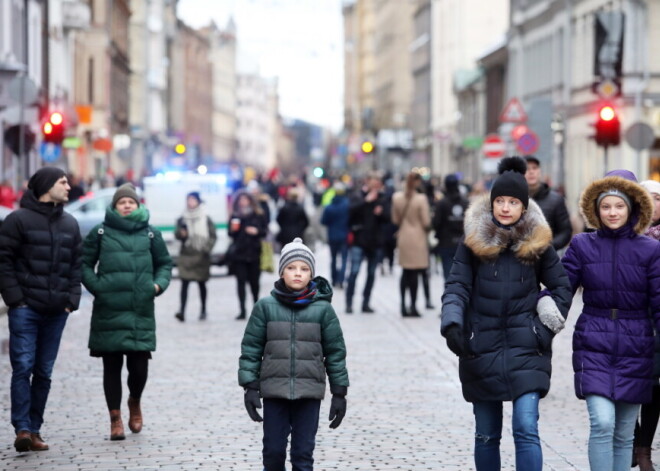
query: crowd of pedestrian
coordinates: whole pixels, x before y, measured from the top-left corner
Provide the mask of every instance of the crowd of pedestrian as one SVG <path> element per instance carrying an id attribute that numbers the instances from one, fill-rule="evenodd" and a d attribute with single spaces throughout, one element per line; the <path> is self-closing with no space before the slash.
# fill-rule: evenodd
<path id="1" fill-rule="evenodd" d="M 656 334 L 660 321 L 660 183 L 650 180 L 641 183 L 627 170 L 613 170 L 585 187 L 578 206 L 588 230 L 575 234 L 564 198 L 544 181 L 539 159 L 531 156 L 501 159 L 496 177 L 487 186 L 468 185 L 453 173 L 436 185 L 414 170 L 397 180 L 374 169 L 361 178 L 331 181 L 320 188 L 309 188 L 302 179 L 290 179 L 279 185 L 253 179 L 232 193 L 228 221 L 212 221 L 200 192 L 187 193 L 185 210 L 175 222 L 175 237 L 179 242 L 180 306 L 174 317 L 184 323 L 190 282 L 199 285 L 200 321 L 215 307 L 208 291 L 212 250 L 218 239 L 216 224 L 226 223 L 230 243 L 224 260 L 236 283 L 239 321 L 247 320 L 239 364 L 239 385 L 245 389 L 245 406 L 251 420 L 264 421 L 263 460 L 265 469 L 283 469 L 288 438 L 291 434 L 291 462 L 300 469 L 311 469 L 320 405 L 328 378 L 332 395 L 330 410 L 331 427 L 338 427 L 346 413 L 348 380 L 343 334 L 331 298 L 341 292 L 345 313 L 377 314 L 371 298 L 377 277 L 399 272 L 400 313 L 405 319 L 423 316 L 417 300 L 421 280 L 427 309 L 433 309 L 433 295 L 442 296 L 440 332 L 458 359 L 462 393 L 474 410 L 474 460 L 477 471 L 500 470 L 503 404 L 511 401 L 517 470 L 539 471 L 544 463 L 538 426 L 540 401 L 550 390 L 552 338 L 563 330 L 574 293 L 580 288 L 584 304 L 573 334 L 573 364 L 576 396 L 585 401 L 589 417 L 588 457 L 592 471 L 621 471 L 636 463 L 642 471 L 652 471 L 651 446 L 660 414 L 660 342 Z M 0 292 L 9 309 L 11 380 L 11 421 L 16 433 L 15 448 L 21 452 L 49 449 L 40 432 L 53 367 L 68 314 L 78 308 L 82 283 L 94 297 L 88 344 L 91 356 L 102 358 L 103 391 L 109 413 L 111 441 L 125 439 L 121 409 L 123 363 L 127 366 L 129 429 L 136 434 L 142 430 L 141 398 L 147 382 L 149 360 L 156 347 L 154 299 L 170 285 L 172 262 L 160 232 L 149 224 L 149 213 L 130 182 L 118 187 L 103 219 L 82 241 L 76 221 L 62 209 L 64 203 L 85 193 L 84 186 L 54 167 L 43 167 L 32 176 L 20 196 L 20 208 L 9 214 L 0 230 Z M 319 240 L 327 241 L 330 252 L 329 281 L 318 275 L 313 245 Z M 276 266 L 278 278 L 269 294 L 260 297 L 261 274 Z M 17 197 L 0 184 L 0 204 L 13 207 Z M 434 266 L 442 265 L 442 284 L 431 280 Z"/>

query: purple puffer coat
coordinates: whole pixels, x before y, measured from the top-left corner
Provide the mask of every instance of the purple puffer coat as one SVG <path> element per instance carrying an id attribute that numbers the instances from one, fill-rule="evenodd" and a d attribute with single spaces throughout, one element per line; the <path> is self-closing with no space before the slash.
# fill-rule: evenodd
<path id="1" fill-rule="evenodd" d="M 562 260 L 574 292 L 582 285 L 584 306 L 576 324 L 573 339 L 573 363 L 576 396 L 581 399 L 593 393 L 613 400 L 636 404 L 651 402 L 654 343 L 652 319 L 660 328 L 660 243 L 641 234 L 649 223 L 652 212 L 652 202 L 646 190 L 636 183 L 633 175 L 628 172 L 622 177 L 611 171 L 606 177 L 589 185 L 581 197 L 580 210 L 590 226 L 597 228 L 596 232 L 579 234 L 575 236 Z M 623 227 L 613 230 L 602 225 L 597 215 L 596 204 L 599 193 L 614 188 L 625 193 L 633 202 L 632 215 Z"/>

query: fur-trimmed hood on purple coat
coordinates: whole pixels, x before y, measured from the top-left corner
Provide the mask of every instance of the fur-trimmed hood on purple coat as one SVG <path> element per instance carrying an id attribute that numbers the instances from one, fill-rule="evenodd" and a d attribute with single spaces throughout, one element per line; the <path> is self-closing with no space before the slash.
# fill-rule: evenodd
<path id="1" fill-rule="evenodd" d="M 614 171 L 587 186 L 581 197 L 580 209 L 587 222 L 596 232 L 579 234 L 574 237 L 562 261 L 570 280 L 574 294 L 579 286 L 583 286 L 583 310 L 576 323 L 573 341 L 573 363 L 576 395 L 580 398 L 593 394 L 630 403 L 646 403 L 651 401 L 654 341 L 652 319 L 660 328 L 660 242 L 642 235 L 652 216 L 652 202 L 647 191 L 637 183 L 633 173 L 626 171 Z M 612 230 L 603 225 L 598 217 L 597 202 L 599 194 L 613 189 L 626 193 L 632 204 L 631 217 L 623 227 Z"/>

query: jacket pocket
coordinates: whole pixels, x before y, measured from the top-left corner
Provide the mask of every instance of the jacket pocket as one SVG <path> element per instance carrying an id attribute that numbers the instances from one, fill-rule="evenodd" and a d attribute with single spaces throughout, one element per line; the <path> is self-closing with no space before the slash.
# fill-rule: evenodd
<path id="1" fill-rule="evenodd" d="M 539 316 L 534 316 L 531 320 L 531 328 L 535 336 L 537 341 L 538 349 L 539 353 L 547 352 L 551 350 L 552 342 L 555 334 L 542 323 L 538 317 Z"/>

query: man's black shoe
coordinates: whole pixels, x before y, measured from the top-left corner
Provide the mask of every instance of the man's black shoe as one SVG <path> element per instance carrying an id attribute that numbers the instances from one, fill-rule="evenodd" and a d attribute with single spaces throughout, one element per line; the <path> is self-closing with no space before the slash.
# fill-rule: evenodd
<path id="1" fill-rule="evenodd" d="M 363 306 L 362 309 L 362 313 L 374 313 L 375 311 L 371 308 L 368 306 Z"/>

